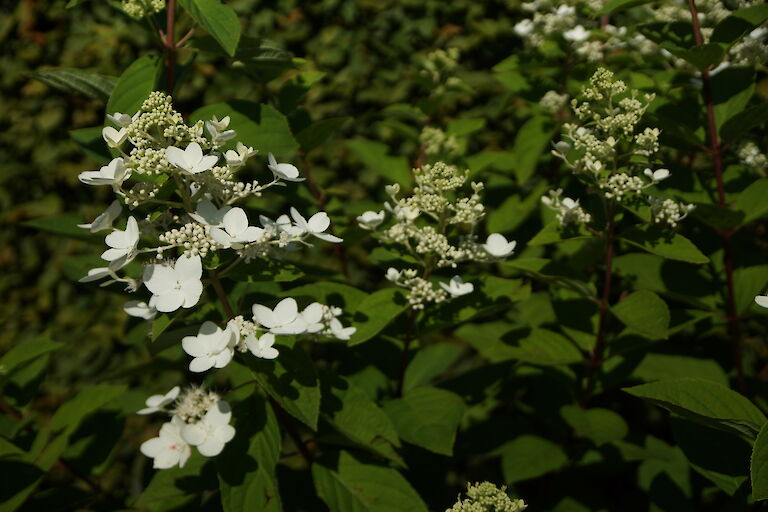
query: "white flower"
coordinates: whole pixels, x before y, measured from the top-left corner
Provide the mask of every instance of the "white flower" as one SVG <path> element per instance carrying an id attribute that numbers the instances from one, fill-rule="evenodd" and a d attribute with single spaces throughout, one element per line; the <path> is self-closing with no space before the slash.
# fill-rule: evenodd
<path id="1" fill-rule="evenodd" d="M 532 33 L 535 27 L 533 21 L 530 19 L 524 19 L 515 25 L 513 29 L 516 34 L 521 37 L 525 37 Z"/>
<path id="2" fill-rule="evenodd" d="M 224 216 L 233 208 L 230 206 L 225 206 L 219 209 L 208 199 L 202 199 L 197 204 L 196 213 L 189 213 L 189 216 L 198 223 L 212 227 L 222 227 L 224 220 Z"/>
<path id="3" fill-rule="evenodd" d="M 298 230 L 297 235 L 307 233 L 327 242 L 338 243 L 344 240 L 331 234 L 323 233 L 330 227 L 330 220 L 328 216 L 325 212 L 319 212 L 311 216 L 309 220 L 305 219 L 294 207 L 291 207 L 290 212 L 293 219 Z"/>
<path id="4" fill-rule="evenodd" d="M 223 449 L 225 444 L 235 436 L 235 429 L 228 424 L 232 415 L 230 405 L 225 401 L 218 401 L 208 410 L 203 418 L 196 423 L 184 425 L 181 430 L 181 438 L 191 445 L 196 447 L 203 456 L 210 457 L 218 455 Z"/>
<path id="5" fill-rule="evenodd" d="M 299 334 L 305 332 L 307 326 L 305 321 L 298 311 L 298 306 L 296 302 L 293 298 L 285 298 L 278 303 L 273 310 L 265 306 L 257 304 L 252 307 L 254 321 L 268 329 L 274 334 Z"/>
<path id="6" fill-rule="evenodd" d="M 157 314 L 157 310 L 154 304 L 156 300 L 154 295 L 149 301 L 149 303 L 143 301 L 133 300 L 125 303 L 123 309 L 129 316 L 140 318 L 147 320 L 151 320 L 155 318 Z"/>
<path id="7" fill-rule="evenodd" d="M 768 308 L 768 295 L 759 295 L 755 297 L 755 302 L 760 306 L 764 308 Z"/>
<path id="8" fill-rule="evenodd" d="M 403 221 L 410 222 L 416 219 L 420 215 L 420 211 L 418 209 L 411 207 L 405 207 L 398 205 L 392 206 L 387 202 L 385 202 L 384 207 L 397 219 Z"/>
<path id="9" fill-rule="evenodd" d="M 324 328 L 323 319 L 325 307 L 316 301 L 308 306 L 302 311 L 301 316 L 306 324 L 306 332 L 311 333 L 315 333 L 320 331 Z"/>
<path id="10" fill-rule="evenodd" d="M 457 297 L 471 293 L 474 289 L 473 284 L 468 282 L 464 283 L 460 276 L 457 275 L 452 278 L 448 284 L 441 282 L 439 284 L 441 288 L 442 288 L 453 297 Z"/>
<path id="11" fill-rule="evenodd" d="M 577 25 L 577 26 L 563 33 L 564 39 L 574 42 L 580 42 L 585 40 L 590 37 L 590 32 L 585 29 L 582 25 Z"/>
<path id="12" fill-rule="evenodd" d="M 202 272 L 202 263 L 200 257 L 196 255 L 183 255 L 172 265 L 156 264 L 147 266 L 144 271 L 143 278 L 145 285 L 153 294 L 156 302 L 155 306 L 159 312 L 171 312 L 176 310 L 180 307 L 189 308 L 194 306 L 198 301 L 202 293 L 203 287 L 201 280 Z"/>
<path id="13" fill-rule="evenodd" d="M 116 111 L 113 115 L 107 114 L 107 117 L 110 121 L 119 126 L 123 128 L 127 128 L 140 114 L 140 112 L 138 112 L 132 117 L 127 114 L 124 114 Z"/>
<path id="14" fill-rule="evenodd" d="M 224 156 L 228 165 L 235 167 L 243 165 L 249 158 L 258 152 L 251 147 L 245 146 L 242 142 L 238 142 L 236 146 L 236 150 L 229 150 L 225 152 Z"/>
<path id="15" fill-rule="evenodd" d="M 102 286 L 118 280 L 120 278 L 113 272 L 115 271 L 107 267 L 97 267 L 89 270 L 86 276 L 80 278 L 78 282 L 83 283 L 91 282 L 95 281 L 100 280 L 106 277 L 110 277 L 113 279 L 103 285 Z"/>
<path id="16" fill-rule="evenodd" d="M 124 181 L 130 177 L 131 171 L 125 167 L 123 158 L 119 157 L 114 159 L 107 165 L 101 167 L 99 171 L 86 171 L 79 174 L 78 179 L 84 184 L 97 186 L 102 185 L 111 185 L 115 188 L 119 187 Z"/>
<path id="17" fill-rule="evenodd" d="M 110 268 L 115 270 L 124 266 L 135 258 L 139 239 L 139 231 L 137 221 L 132 215 L 128 220 L 125 231 L 116 229 L 105 237 L 105 242 L 110 248 L 103 252 L 101 258 L 110 262 Z"/>
<path id="18" fill-rule="evenodd" d="M 501 258 L 511 255 L 516 246 L 516 241 L 507 242 L 506 238 L 502 235 L 498 233 L 492 233 L 487 238 L 486 242 L 483 247 L 487 253 L 494 257 Z"/>
<path id="19" fill-rule="evenodd" d="M 377 228 L 384 220 L 385 216 L 385 212 L 382 210 L 377 213 L 373 211 L 366 211 L 361 215 L 356 218 L 358 224 L 362 229 L 373 230 Z"/>
<path id="20" fill-rule="evenodd" d="M 294 165 L 286 163 L 278 163 L 272 153 L 268 153 L 268 167 L 271 171 L 276 179 L 281 179 L 294 182 L 304 181 L 304 178 L 299 178 L 299 170 Z"/>
<path id="21" fill-rule="evenodd" d="M 92 233 L 98 232 L 98 231 L 111 228 L 115 219 L 118 218 L 122 211 L 122 204 L 115 199 L 106 210 L 94 219 L 94 221 L 88 224 L 78 224 L 79 228 L 87 229 Z"/>
<path id="22" fill-rule="evenodd" d="M 289 231 L 292 225 L 290 219 L 286 214 L 281 215 L 274 221 L 268 217 L 261 215 L 259 217 L 261 225 L 266 229 L 274 230 L 277 234 L 284 231 Z"/>
<path id="23" fill-rule="evenodd" d="M 181 436 L 182 428 L 186 426 L 184 422 L 178 417 L 173 417 L 171 422 L 163 424 L 160 430 L 159 437 L 153 438 L 143 443 L 139 450 L 146 456 L 154 459 L 153 463 L 153 467 L 157 469 L 166 469 L 177 465 L 183 467 L 191 455 L 191 449 Z"/>
<path id="24" fill-rule="evenodd" d="M 180 391 L 179 386 L 176 386 L 167 393 L 163 395 L 159 394 L 150 396 L 145 403 L 147 407 L 138 411 L 136 414 L 145 415 L 163 411 L 166 406 L 174 402 L 179 395 Z"/>
<path id="25" fill-rule="evenodd" d="M 234 348 L 239 340 L 239 333 L 235 328 L 228 326 L 223 330 L 213 322 L 207 321 L 201 325 L 197 336 L 187 336 L 182 339 L 182 346 L 185 352 L 193 357 L 188 369 L 193 372 L 203 372 L 213 368 L 224 368 L 231 360 L 234 353 Z"/>
<path id="26" fill-rule="evenodd" d="M 225 248 L 229 248 L 240 249 L 244 244 L 257 241 L 262 237 L 264 230 L 254 226 L 249 226 L 247 216 L 243 209 L 236 207 L 227 212 L 223 217 L 222 227 L 212 227 L 210 234 L 212 239 Z"/>
<path id="27" fill-rule="evenodd" d="M 278 350 L 273 347 L 275 340 L 275 336 L 271 333 L 265 333 L 259 339 L 254 335 L 248 336 L 245 341 L 247 347 L 254 356 L 265 359 L 275 359 L 279 354 Z"/>
<path id="28" fill-rule="evenodd" d="M 228 115 L 219 121 L 215 115 L 211 120 L 205 122 L 205 126 L 215 143 L 223 143 L 235 137 L 237 133 L 233 130 L 226 130 L 230 122 L 230 118 Z"/>
<path id="29" fill-rule="evenodd" d="M 185 150 L 172 146 L 167 147 L 165 151 L 165 155 L 168 162 L 186 172 L 190 174 L 196 174 L 210 169 L 216 164 L 218 157 L 214 155 L 203 155 L 202 149 L 197 142 L 191 142 Z"/>
<path id="30" fill-rule="evenodd" d="M 386 279 L 392 282 L 396 282 L 400 277 L 401 276 L 401 272 L 396 269 L 392 267 L 389 267 L 386 273 Z"/>
<path id="31" fill-rule="evenodd" d="M 117 148 L 124 144 L 128 137 L 128 133 L 126 128 L 122 128 L 118 130 L 110 126 L 102 128 L 102 136 L 105 141 L 109 147 Z"/>
<path id="32" fill-rule="evenodd" d="M 644 175 L 649 178 L 652 182 L 657 183 L 663 180 L 668 178 L 671 174 L 669 170 L 664 168 L 653 171 L 649 168 L 644 169 Z"/>
<path id="33" fill-rule="evenodd" d="M 334 318 L 329 322 L 329 327 L 332 335 L 340 340 L 349 340 L 352 335 L 356 332 L 356 327 L 344 327 L 338 319 Z"/>

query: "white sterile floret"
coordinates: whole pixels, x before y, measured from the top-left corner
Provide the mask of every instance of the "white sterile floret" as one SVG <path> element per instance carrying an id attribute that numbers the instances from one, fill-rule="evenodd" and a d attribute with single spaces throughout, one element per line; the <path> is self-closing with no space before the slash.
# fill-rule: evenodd
<path id="1" fill-rule="evenodd" d="M 471 293 L 474 289 L 473 284 L 469 282 L 465 283 L 459 275 L 452 277 L 448 284 L 443 282 L 439 282 L 440 287 L 444 289 L 447 293 L 454 297 L 459 297 Z"/>
<path id="2" fill-rule="evenodd" d="M 202 293 L 203 287 L 201 280 L 202 272 L 202 263 L 200 257 L 195 255 L 183 255 L 173 264 L 156 264 L 147 266 L 144 270 L 143 275 L 144 284 L 155 296 L 157 310 L 161 312 L 172 312 L 181 307 L 190 308 L 196 305 Z"/>
<path id="3" fill-rule="evenodd" d="M 205 126 L 207 130 L 216 144 L 222 143 L 228 141 L 236 136 L 236 131 L 227 129 L 230 122 L 230 118 L 228 115 L 219 121 L 215 115 L 211 120 L 205 122 Z"/>
<path id="4" fill-rule="evenodd" d="M 181 429 L 187 425 L 178 417 L 173 417 L 170 422 L 163 424 L 160 430 L 159 437 L 153 438 L 143 443 L 140 448 L 141 453 L 148 457 L 153 458 L 153 467 L 156 469 L 166 469 L 175 466 L 183 467 L 191 455 L 191 449 L 189 445 L 181 436 Z"/>
<path id="5" fill-rule="evenodd" d="M 668 178 L 671 174 L 669 170 L 664 168 L 653 171 L 649 168 L 644 169 L 644 175 L 649 178 L 652 182 L 657 183 L 663 180 Z"/>
<path id="6" fill-rule="evenodd" d="M 303 317 L 299 314 L 298 307 L 295 299 L 289 297 L 282 300 L 275 306 L 274 310 L 262 305 L 256 304 L 252 307 L 254 321 L 267 329 L 274 334 L 282 334 L 286 335 L 299 334 L 305 332 L 307 326 Z"/>
<path id="7" fill-rule="evenodd" d="M 156 300 L 154 295 L 149 301 L 149 303 L 143 301 L 133 300 L 125 303 L 123 309 L 130 316 L 147 320 L 151 320 L 155 318 L 157 314 L 157 310 L 154 304 Z"/>
<path id="8" fill-rule="evenodd" d="M 577 26 L 563 33 L 563 38 L 569 41 L 575 42 L 579 42 L 584 41 L 590 37 L 590 32 L 581 25 L 577 25 Z"/>
<path id="9" fill-rule="evenodd" d="M 131 123 L 135 119 L 141 114 L 138 111 L 133 117 L 127 114 L 116 112 L 113 114 L 107 114 L 106 118 L 118 126 L 123 128 L 127 128 Z"/>
<path id="10" fill-rule="evenodd" d="M 331 335 L 337 338 L 337 339 L 345 341 L 350 339 L 350 338 L 356 331 L 356 327 L 344 327 L 338 319 L 334 318 L 329 321 L 329 327 Z"/>
<path id="11" fill-rule="evenodd" d="M 313 302 L 301 312 L 301 316 L 306 323 L 306 327 L 305 329 L 307 333 L 315 333 L 321 331 L 324 327 L 323 319 L 325 310 L 324 306 L 317 302 Z"/>
<path id="12" fill-rule="evenodd" d="M 367 211 L 362 214 L 356 218 L 359 226 L 363 229 L 369 230 L 373 230 L 377 228 L 384 220 L 385 214 L 384 210 L 377 212 L 371 211 Z"/>
<path id="13" fill-rule="evenodd" d="M 249 226 L 248 218 L 243 209 L 236 207 L 227 212 L 223 217 L 222 227 L 212 227 L 210 234 L 212 239 L 225 248 L 230 248 L 239 249 L 245 244 L 254 242 L 260 239 L 264 233 L 264 229 L 253 226 Z"/>
<path id="14" fill-rule="evenodd" d="M 123 145 L 128 138 L 128 132 L 126 128 L 122 128 L 118 130 L 113 127 L 107 126 L 102 129 L 102 136 L 105 141 L 109 147 L 117 148 Z"/>
<path id="15" fill-rule="evenodd" d="M 251 353 L 258 358 L 267 359 L 275 359 L 279 354 L 278 350 L 273 347 L 275 340 L 275 336 L 271 333 L 266 333 L 259 337 L 252 335 L 248 336 L 245 341 L 246 346 Z"/>
<path id="16" fill-rule="evenodd" d="M 392 282 L 393 282 L 397 281 L 400 277 L 401 276 L 401 272 L 396 269 L 392 267 L 389 267 L 386 273 L 386 279 Z"/>
<path id="17" fill-rule="evenodd" d="M 268 153 L 268 167 L 276 179 L 281 179 L 287 181 L 291 181 L 295 182 L 304 181 L 305 178 L 299 178 L 299 170 L 294 165 L 287 163 L 278 163 L 272 153 Z"/>
<path id="18" fill-rule="evenodd" d="M 184 151 L 176 146 L 170 146 L 165 149 L 165 156 L 169 163 L 178 168 L 190 174 L 197 174 L 209 170 L 215 165 L 218 160 L 218 156 L 212 155 L 204 155 L 201 146 L 196 142 L 191 142 Z"/>
<path id="19" fill-rule="evenodd" d="M 188 214 L 191 218 L 201 224 L 213 227 L 222 227 L 224 220 L 224 216 L 233 208 L 230 206 L 225 206 L 221 208 L 217 208 L 209 199 L 202 199 L 197 204 L 196 212 Z"/>
<path id="20" fill-rule="evenodd" d="M 92 233 L 111 228 L 113 223 L 120 215 L 122 211 L 122 204 L 115 199 L 106 210 L 94 219 L 91 223 L 78 225 L 79 228 L 87 229 Z"/>
<path id="21" fill-rule="evenodd" d="M 103 252 L 101 258 L 110 262 L 110 268 L 115 269 L 121 268 L 134 259 L 137 253 L 137 247 L 139 240 L 139 231 L 137 221 L 132 215 L 128 220 L 125 231 L 116 229 L 105 237 L 105 242 L 110 248 Z"/>
<path id="22" fill-rule="evenodd" d="M 145 401 L 146 407 L 138 411 L 137 414 L 144 415 L 160 412 L 165 410 L 166 406 L 171 404 L 178 398 L 180 391 L 179 386 L 175 386 L 167 393 L 163 395 L 163 394 L 152 395 Z"/>
<path id="23" fill-rule="evenodd" d="M 220 400 L 210 407 L 203 418 L 195 423 L 184 425 L 181 430 L 181 438 L 191 445 L 196 447 L 203 456 L 212 457 L 220 454 L 226 444 L 235 436 L 235 429 L 229 423 L 232 414 L 230 406 L 227 402 Z"/>
<path id="24" fill-rule="evenodd" d="M 328 216 L 325 212 L 319 212 L 313 215 L 307 220 L 292 206 L 290 212 L 297 229 L 296 236 L 306 233 L 325 241 L 335 243 L 339 243 L 344 241 L 340 238 L 324 232 L 330 227 L 330 220 Z"/>
<path id="25" fill-rule="evenodd" d="M 755 303 L 764 308 L 768 308 L 768 295 L 759 295 L 755 297 Z"/>
<path id="26" fill-rule="evenodd" d="M 244 165 L 249 158 L 258 152 L 251 147 L 246 146 L 241 142 L 237 142 L 236 146 L 236 150 L 229 150 L 225 152 L 224 157 L 228 165 L 235 167 Z"/>
<path id="27" fill-rule="evenodd" d="M 97 186 L 104 185 L 112 185 L 114 189 L 120 187 L 124 181 L 128 179 L 131 174 L 131 170 L 126 167 L 122 156 L 114 159 L 107 165 L 102 167 L 97 171 L 86 171 L 79 174 L 78 179 L 84 184 Z"/>
<path id="28" fill-rule="evenodd" d="M 111 268 L 107 267 L 99 267 L 88 270 L 87 275 L 79 279 L 78 282 L 82 283 L 86 283 L 95 281 L 100 280 L 106 277 L 110 277 L 113 279 L 106 284 L 119 280 L 119 278 Z"/>
<path id="29" fill-rule="evenodd" d="M 504 236 L 498 233 L 492 233 L 487 238 L 486 243 L 482 246 L 488 254 L 494 257 L 501 258 L 505 257 L 513 253 L 517 243 L 516 241 L 510 241 L 508 242 Z"/>
<path id="30" fill-rule="evenodd" d="M 234 349 L 239 340 L 239 332 L 228 325 L 224 330 L 212 322 L 206 320 L 199 329 L 197 336 L 187 336 L 182 339 L 182 346 L 185 352 L 194 358 L 189 365 L 189 370 L 197 373 L 206 371 L 212 368 L 223 368 L 232 360 Z"/>

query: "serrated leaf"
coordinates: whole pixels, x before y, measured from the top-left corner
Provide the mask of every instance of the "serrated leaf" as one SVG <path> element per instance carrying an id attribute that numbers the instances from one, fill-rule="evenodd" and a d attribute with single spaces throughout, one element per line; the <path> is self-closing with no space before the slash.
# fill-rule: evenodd
<path id="1" fill-rule="evenodd" d="M 308 152 L 325 143 L 331 137 L 346 123 L 353 118 L 349 117 L 337 117 L 322 120 L 313 123 L 296 134 L 296 139 L 304 152 Z"/>
<path id="2" fill-rule="evenodd" d="M 768 19 L 768 4 L 756 5 L 736 10 L 719 22 L 715 27 L 709 39 L 712 42 L 725 43 L 730 45 L 734 43 L 750 32 L 755 29 Z"/>
<path id="3" fill-rule="evenodd" d="M 403 390 L 405 393 L 419 386 L 426 384 L 440 375 L 454 364 L 464 351 L 464 347 L 460 345 L 447 343 L 435 343 L 419 350 L 408 365 L 405 374 L 403 386 Z"/>
<path id="4" fill-rule="evenodd" d="M 531 364 L 547 366 L 554 365 L 566 365 L 580 362 L 585 358 L 577 347 L 565 337 L 553 331 L 539 328 L 534 328 L 527 337 L 520 340 L 518 346 L 511 346 L 505 351 L 507 357 Z"/>
<path id="5" fill-rule="evenodd" d="M 651 339 L 667 339 L 670 317 L 669 309 L 664 300 L 651 291 L 642 290 L 633 293 L 611 307 L 611 312 L 628 327 L 632 330 Z"/>
<path id="6" fill-rule="evenodd" d="M 755 441 L 752 452 L 750 467 L 750 471 L 753 495 L 756 500 L 763 500 L 768 499 L 768 423 L 766 423 L 760 431 Z"/>
<path id="7" fill-rule="evenodd" d="M 142 104 L 156 88 L 161 72 L 161 59 L 154 55 L 145 55 L 133 62 L 123 73 L 117 81 L 107 103 L 106 110 L 108 114 L 119 112 L 131 115 L 138 111 Z"/>
<path id="8" fill-rule="evenodd" d="M 10 375 L 16 368 L 21 366 L 36 358 L 55 350 L 61 348 L 64 344 L 52 341 L 48 335 L 37 336 L 21 343 L 17 343 L 0 358 L 0 368 L 2 368 L 2 376 Z"/>
<path id="9" fill-rule="evenodd" d="M 752 129 L 764 125 L 768 119 L 768 103 L 762 103 L 757 105 L 747 108 L 735 114 L 723 123 L 720 129 L 720 134 L 724 142 L 733 142 L 737 140 Z"/>
<path id="10" fill-rule="evenodd" d="M 632 245 L 651 253 L 670 259 L 698 264 L 703 264 L 708 262 L 709 260 L 690 240 L 679 234 L 667 231 L 654 226 L 649 226 L 638 228 L 622 236 L 621 239 Z"/>
<path id="11" fill-rule="evenodd" d="M 751 184 L 739 194 L 733 207 L 744 214 L 741 225 L 745 225 L 765 215 L 768 211 L 768 201 L 765 200 L 768 195 L 768 179 L 762 178 Z"/>
<path id="12" fill-rule="evenodd" d="M 648 353 L 632 373 L 632 377 L 647 381 L 653 381 L 684 377 L 694 377 L 709 380 L 724 386 L 728 386 L 728 377 L 720 366 L 715 360 L 680 355 L 653 353 Z"/>
<path id="13" fill-rule="evenodd" d="M 179 0 L 179 4 L 189 13 L 191 17 L 205 29 L 221 46 L 230 56 L 235 56 L 241 32 L 240 22 L 234 10 L 219 0 Z"/>
<path id="14" fill-rule="evenodd" d="M 560 413 L 563 418 L 573 429 L 576 435 L 590 439 L 597 445 L 601 445 L 610 442 L 622 440 L 628 434 L 628 426 L 622 417 L 615 412 L 608 409 L 599 408 L 583 409 L 576 405 L 567 405 L 560 408 Z"/>
<path id="15" fill-rule="evenodd" d="M 723 124 L 744 110 L 752 97 L 755 89 L 755 70 L 749 67 L 739 66 L 733 66 L 720 71 L 711 77 L 712 102 L 713 100 L 716 125 L 719 134 Z"/>
<path id="16" fill-rule="evenodd" d="M 40 81 L 64 92 L 80 94 L 90 98 L 103 101 L 107 101 L 117 81 L 116 77 L 107 76 L 75 69 L 53 69 L 41 70 L 30 74 L 30 77 Z"/>
<path id="17" fill-rule="evenodd" d="M 546 439 L 532 435 L 522 435 L 507 443 L 499 449 L 502 459 L 502 468 L 505 482 L 509 484 L 539 477 L 564 467 L 568 461 L 568 457 L 558 445 Z"/>
<path id="18" fill-rule="evenodd" d="M 543 116 L 533 117 L 525 122 L 516 133 L 512 151 L 515 157 L 515 174 L 519 183 L 525 183 L 533 174 L 536 168 L 539 159 L 551 142 L 554 131 L 551 118 Z"/>
<path id="19" fill-rule="evenodd" d="M 407 309 L 408 304 L 402 291 L 397 288 L 384 288 L 365 297 L 360 303 L 354 315 L 353 324 L 357 329 L 348 342 L 349 346 L 360 344 L 374 337 L 399 315 Z"/>

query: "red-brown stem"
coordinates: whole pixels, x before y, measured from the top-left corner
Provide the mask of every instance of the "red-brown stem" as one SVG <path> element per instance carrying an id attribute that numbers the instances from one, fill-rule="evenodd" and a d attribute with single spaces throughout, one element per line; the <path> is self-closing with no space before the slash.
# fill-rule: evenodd
<path id="1" fill-rule="evenodd" d="M 724 252 L 724 267 L 726 278 L 727 332 L 733 347 L 733 355 L 737 373 L 737 378 L 739 389 L 742 393 L 746 393 L 746 384 L 744 375 L 739 317 L 736 307 L 733 271 L 734 264 L 732 241 L 733 232 L 729 230 L 718 231 L 722 240 Z M 724 184 L 723 173 L 722 150 L 717 131 L 711 87 L 709 68 L 705 68 L 701 73 L 703 98 L 706 106 L 707 122 L 707 129 L 709 137 L 709 152 L 712 157 L 716 175 L 718 204 L 722 207 L 727 207 Z M 689 8 L 691 13 L 696 45 L 703 45 L 703 39 L 695 0 L 688 0 Z"/>
<path id="2" fill-rule="evenodd" d="M 215 270 L 208 270 L 210 281 L 218 298 L 222 305 L 229 320 L 236 316 L 234 311 L 227 297 L 220 280 Z"/>
<path id="3" fill-rule="evenodd" d="M 175 7 L 176 0 L 167 0 L 166 7 L 166 25 L 164 45 L 164 60 L 166 80 L 166 91 L 169 95 L 173 95 L 175 76 L 174 77 L 175 68 L 175 53 L 176 49 L 175 36 Z"/>
<path id="4" fill-rule="evenodd" d="M 175 44 L 175 48 L 179 48 L 180 47 L 187 41 L 191 38 L 194 33 L 194 27 L 193 27 L 188 30 L 188 32 Z"/>

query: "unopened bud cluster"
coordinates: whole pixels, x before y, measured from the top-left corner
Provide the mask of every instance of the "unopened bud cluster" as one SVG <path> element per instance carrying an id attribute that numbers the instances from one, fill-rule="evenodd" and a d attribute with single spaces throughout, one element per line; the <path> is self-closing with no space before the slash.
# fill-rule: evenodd
<path id="1" fill-rule="evenodd" d="M 140 19 L 162 11 L 165 7 L 165 0 L 122 0 L 122 8 L 125 13 L 135 19 Z"/>
<path id="2" fill-rule="evenodd" d="M 506 486 L 499 487 L 489 482 L 481 482 L 483 483 L 468 484 L 466 494 L 466 499 L 459 498 L 456 504 L 444 512 L 520 512 L 528 508 L 523 499 L 511 499 L 506 492 Z"/>

